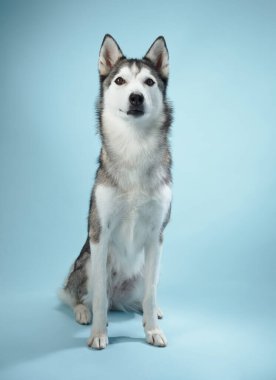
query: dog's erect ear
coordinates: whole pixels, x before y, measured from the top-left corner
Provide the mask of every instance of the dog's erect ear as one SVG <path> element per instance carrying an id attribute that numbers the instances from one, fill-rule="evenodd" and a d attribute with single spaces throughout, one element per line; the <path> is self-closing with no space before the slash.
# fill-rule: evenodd
<path id="1" fill-rule="evenodd" d="M 167 78 L 168 78 L 169 70 L 169 56 L 165 40 L 163 36 L 159 36 L 154 42 L 149 49 L 144 57 L 144 59 L 150 60 L 151 62 L 154 66 L 156 70 L 160 73 L 162 77 Z"/>
<path id="2" fill-rule="evenodd" d="M 112 68 L 120 58 L 124 57 L 122 52 L 119 46 L 112 36 L 108 34 L 106 34 L 103 40 L 99 56 L 99 71 L 100 75 L 104 76 L 108 75 L 110 71 Z"/>

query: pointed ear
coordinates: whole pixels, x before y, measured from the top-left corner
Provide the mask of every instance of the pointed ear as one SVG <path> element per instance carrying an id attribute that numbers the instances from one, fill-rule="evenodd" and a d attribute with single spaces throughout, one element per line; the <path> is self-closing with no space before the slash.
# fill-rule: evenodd
<path id="1" fill-rule="evenodd" d="M 168 78 L 169 70 L 169 56 L 165 40 L 163 36 L 159 36 L 154 42 L 149 49 L 144 57 L 144 59 L 151 61 L 155 68 L 161 75 L 162 77 L 167 78 Z"/>
<path id="2" fill-rule="evenodd" d="M 124 56 L 119 46 L 115 40 L 111 35 L 107 34 L 106 34 L 103 40 L 99 56 L 99 71 L 100 75 L 104 76 L 108 75 L 110 71 L 112 68 L 120 58 L 124 57 Z"/>

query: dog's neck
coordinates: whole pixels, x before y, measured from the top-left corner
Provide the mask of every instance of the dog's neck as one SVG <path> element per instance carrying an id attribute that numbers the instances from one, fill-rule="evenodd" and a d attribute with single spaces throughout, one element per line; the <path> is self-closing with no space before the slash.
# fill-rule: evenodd
<path id="1" fill-rule="evenodd" d="M 162 120 L 154 123 L 152 122 L 147 125 L 137 122 L 134 118 L 133 123 L 117 118 L 115 118 L 107 114 L 103 116 L 103 122 L 101 127 L 103 148 L 111 161 L 118 161 L 128 167 L 136 167 L 141 164 L 145 165 L 147 161 L 150 165 L 151 160 L 156 158 L 161 148 L 164 137 L 161 130 Z"/>
<path id="2" fill-rule="evenodd" d="M 102 141 L 102 159 L 105 170 L 123 190 L 142 189 L 145 191 L 149 191 L 168 181 L 168 177 L 170 172 L 170 159 L 166 133 L 161 130 L 161 125 L 143 126 L 143 130 L 139 130 L 136 124 L 132 125 L 115 119 L 111 120 L 106 116 L 101 127 Z"/>

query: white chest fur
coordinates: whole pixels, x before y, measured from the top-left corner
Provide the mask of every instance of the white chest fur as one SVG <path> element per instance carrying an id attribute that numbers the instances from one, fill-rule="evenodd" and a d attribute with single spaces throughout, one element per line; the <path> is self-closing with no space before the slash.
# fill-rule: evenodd
<path id="1" fill-rule="evenodd" d="M 102 229 L 102 234 L 108 235 L 109 245 L 109 261 L 114 270 L 121 273 L 127 273 L 128 277 L 137 274 L 142 267 L 144 258 L 143 253 L 144 247 L 150 239 L 159 238 L 160 230 L 165 219 L 171 202 L 171 190 L 169 186 L 164 185 L 157 191 L 151 194 L 140 192 L 130 191 L 124 193 L 115 188 L 102 185 L 98 185 L 95 192 L 98 212 Z"/>

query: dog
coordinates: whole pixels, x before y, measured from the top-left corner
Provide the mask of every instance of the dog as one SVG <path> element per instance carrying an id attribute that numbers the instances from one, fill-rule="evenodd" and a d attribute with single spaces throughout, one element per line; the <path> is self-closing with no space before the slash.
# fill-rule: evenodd
<path id="1" fill-rule="evenodd" d="M 170 218 L 172 194 L 171 156 L 169 141 L 169 133 L 172 120 L 172 109 L 166 97 L 169 71 L 169 56 L 165 40 L 161 35 L 156 39 L 142 59 L 127 59 L 113 37 L 107 33 L 104 38 L 100 49 L 99 60 L 100 94 L 97 106 L 99 136 L 102 143 L 94 185 L 91 194 L 88 221 L 88 237 L 60 292 L 60 298 L 74 309 L 76 321 L 82 324 L 90 324 L 93 315 L 92 331 L 88 341 L 88 346 L 94 349 L 103 349 L 108 345 L 107 322 L 107 313 L 109 309 L 142 311 L 143 315 L 143 324 L 147 343 L 161 347 L 167 346 L 167 339 L 158 325 L 158 319 L 163 317 L 156 303 L 156 295 L 164 230 Z"/>

